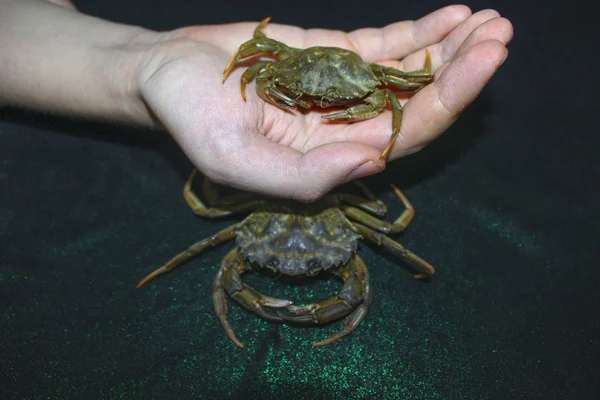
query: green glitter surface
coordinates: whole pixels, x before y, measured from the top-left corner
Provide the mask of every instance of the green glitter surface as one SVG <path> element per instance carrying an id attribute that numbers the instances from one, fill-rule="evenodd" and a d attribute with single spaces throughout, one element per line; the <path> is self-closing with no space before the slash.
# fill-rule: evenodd
<path id="1" fill-rule="evenodd" d="M 229 318 L 236 334 L 247 348 L 239 349 L 226 337 L 214 314 L 210 293 L 212 277 L 232 243 L 222 245 L 136 290 L 135 282 L 193 241 L 231 224 L 233 220 L 207 221 L 193 216 L 179 198 L 173 200 L 167 214 L 155 215 L 153 209 L 160 204 L 137 210 L 127 209 L 120 220 L 95 219 L 82 234 L 67 232 L 58 237 L 41 232 L 35 255 L 3 266 L 0 282 L 4 293 L 21 301 L 6 306 L 0 340 L 12 343 L 1 370 L 5 390 L 19 398 L 38 399 L 70 398 L 145 399 L 149 398 L 372 399 L 543 398 L 558 388 L 548 389 L 548 382 L 557 381 L 566 385 L 586 385 L 586 363 L 574 368 L 572 360 L 593 343 L 580 342 L 569 350 L 545 351 L 567 333 L 563 324 L 547 324 L 548 318 L 561 318 L 561 308 L 547 308 L 549 292 L 560 289 L 546 278 L 551 267 L 569 260 L 559 248 L 544 252 L 550 247 L 543 235 L 529 233 L 519 224 L 480 205 L 465 207 L 467 200 L 445 195 L 436 201 L 433 209 L 417 206 L 433 195 L 425 185 L 413 200 L 419 211 L 409 230 L 398 239 L 437 267 L 437 274 L 429 283 L 413 279 L 398 257 L 361 242 L 359 252 L 371 271 L 374 300 L 368 315 L 355 332 L 333 345 L 317 348 L 310 346 L 342 328 L 343 320 L 322 326 L 306 327 L 268 323 L 230 301 Z M 263 293 L 301 303 L 313 302 L 338 291 L 341 281 L 325 275 L 296 282 L 258 274 L 246 274 L 244 280 Z M 388 188 L 382 195 L 393 217 L 403 210 Z M 598 323 L 570 320 L 583 332 L 598 331 Z M 435 217 L 435 210 L 452 210 L 441 224 Z M 573 279 L 554 269 L 552 278 Z M 571 366 L 558 369 L 556 356 Z M 562 319 L 570 318 L 566 307 Z M 517 266 L 532 265 L 527 271 Z"/>
<path id="2" fill-rule="evenodd" d="M 431 263 L 438 272 L 429 283 L 413 279 L 398 257 L 361 241 L 358 251 L 372 274 L 373 304 L 363 323 L 349 336 L 332 345 L 318 348 L 310 346 L 342 328 L 343 320 L 315 328 L 269 323 L 229 301 L 229 320 L 246 349 L 238 349 L 226 336 L 213 311 L 210 285 L 221 259 L 233 246 L 225 243 L 139 289 L 134 287 L 141 278 L 192 243 L 225 227 L 239 219 L 209 221 L 193 216 L 180 194 L 191 167 L 181 150 L 167 135 L 75 120 L 65 120 L 0 108 L 0 249 L 0 399 L 286 399 L 421 399 L 559 399 L 596 400 L 600 391 L 600 260 L 598 251 L 600 198 L 597 138 L 585 116 L 594 116 L 595 99 L 584 97 L 590 79 L 571 79 L 577 97 L 547 95 L 557 71 L 572 70 L 572 57 L 559 57 L 555 54 L 590 54 L 588 43 L 581 40 L 581 31 L 598 25 L 589 11 L 578 16 L 576 29 L 565 23 L 564 7 L 546 7 L 542 18 L 521 3 L 504 2 L 502 14 L 520 21 L 508 59 L 479 98 L 442 137 L 415 155 L 389 163 L 385 172 L 365 181 L 375 194 L 389 205 L 389 221 L 403 210 L 388 186 L 393 182 L 403 189 L 416 208 L 415 220 L 398 241 Z M 272 14 L 278 22 L 349 30 L 364 26 L 383 26 L 395 20 L 417 18 L 439 7 L 439 2 L 388 2 L 382 7 L 320 7 L 318 14 L 305 3 L 271 2 L 267 8 L 251 2 L 209 10 L 205 2 L 122 2 L 93 0 L 77 2 L 103 18 L 167 31 L 178 26 L 258 19 Z M 243 279 L 265 294 L 309 303 L 337 292 L 340 281 L 321 277 L 298 284 L 251 273 Z M 539 36 L 545 33 L 551 46 L 539 46 Z M 473 11 L 486 8 L 489 4 L 470 2 Z"/>
<path id="3" fill-rule="evenodd" d="M 371 270 L 375 301 L 366 319 L 353 334 L 331 346 L 315 348 L 309 344 L 323 339 L 342 327 L 343 321 L 316 327 L 301 327 L 268 323 L 230 302 L 229 320 L 246 349 L 238 349 L 226 337 L 214 315 L 210 298 L 211 280 L 220 259 L 232 245 L 225 245 L 156 280 L 139 290 L 134 289 L 135 281 L 158 264 L 155 260 L 167 258 L 179 248 L 164 242 L 155 246 L 140 247 L 132 258 L 136 269 L 125 273 L 122 260 L 108 260 L 105 245 L 125 238 L 124 227 L 108 222 L 106 227 L 60 247 L 51 246 L 46 253 L 57 264 L 65 257 L 108 261 L 105 269 L 83 275 L 58 269 L 44 272 L 55 282 L 47 287 L 43 277 L 25 280 L 17 273 L 4 272 L 4 284 L 33 293 L 26 313 L 21 306 L 4 316 L 13 337 L 22 336 L 16 353 L 31 360 L 29 368 L 11 369 L 11 361 L 2 368 L 10 387 L 19 387 L 27 376 L 37 382 L 27 398 L 33 399 L 86 397 L 90 395 L 114 399 L 161 397 L 216 398 L 425 399 L 445 399 L 452 393 L 461 393 L 470 398 L 485 398 L 486 394 L 473 384 L 473 377 L 505 365 L 507 360 L 519 362 L 510 381 L 526 382 L 531 394 L 543 389 L 545 382 L 536 372 L 536 362 L 504 342 L 502 329 L 490 322 L 482 292 L 477 289 L 478 276 L 456 267 L 438 267 L 438 276 L 430 282 L 415 281 L 395 257 L 362 244 L 360 253 Z M 333 278 L 321 277 L 294 284 L 250 273 L 245 280 L 264 293 L 301 302 L 311 302 L 335 292 L 341 283 Z M 485 222 L 512 247 L 514 226 L 500 227 L 490 215 L 476 208 L 471 214 Z M 512 396 L 525 395 L 522 387 L 512 390 L 501 382 L 486 381 L 486 392 L 493 388 Z M 201 222 L 203 226 L 218 230 L 227 223 Z M 187 235 L 179 234 L 172 240 L 183 244 Z M 417 227 L 413 231 L 416 237 L 424 233 Z M 392 206 L 392 213 L 400 212 L 399 206 Z M 16 335 L 16 330 L 25 330 L 25 334 Z M 190 228 L 198 220 L 190 218 Z M 43 351 L 44 357 L 35 356 Z"/>
<path id="4" fill-rule="evenodd" d="M 501 218 L 498 214 L 482 208 L 476 207 L 470 211 L 477 221 L 499 236 L 509 244 L 517 247 L 527 255 L 531 257 L 538 257 L 542 254 L 544 246 L 540 243 L 541 241 L 538 235 L 525 232 L 517 226 L 515 222 Z"/>
<path id="5" fill-rule="evenodd" d="M 151 178 L 142 171 L 155 169 L 170 171 L 150 156 L 137 177 L 120 170 L 122 153 L 110 148 L 98 158 L 110 160 L 97 175 L 112 178 L 111 202 L 103 198 L 107 184 L 101 180 L 86 186 L 87 176 L 62 176 L 61 196 L 52 195 L 54 189 L 43 176 L 31 184 L 47 202 L 37 208 L 18 200 L 13 207 L 24 217 L 6 230 L 0 277 L 1 320 L 0 377 L 2 398 L 51 399 L 101 398 L 106 399 L 192 398 L 213 399 L 448 399 L 573 398 L 584 399 L 596 389 L 592 375 L 597 369 L 599 323 L 588 315 L 589 305 L 599 296 L 591 278 L 573 272 L 592 258 L 590 248 L 543 227 L 557 214 L 542 202 L 534 214 L 503 198 L 503 208 L 486 206 L 498 200 L 469 195 L 468 187 L 433 179 L 405 191 L 418 210 L 413 224 L 398 240 L 435 266 L 438 274 L 429 282 L 414 280 L 398 257 L 361 241 L 358 252 L 371 271 L 374 300 L 367 317 L 351 335 L 330 346 L 315 348 L 310 344 L 324 339 L 341 328 L 343 320 L 322 326 L 308 327 L 268 323 L 230 301 L 229 320 L 246 349 L 239 349 L 227 338 L 214 314 L 211 298 L 211 281 L 223 256 L 233 247 L 231 242 L 210 250 L 176 270 L 136 290 L 137 281 L 190 244 L 233 223 L 236 219 L 208 221 L 194 216 L 180 197 L 184 173 Z M 296 282 L 250 273 L 243 279 L 265 294 L 302 303 L 324 298 L 339 290 L 340 280 L 326 276 Z M 389 206 L 389 220 L 403 211 L 388 185 L 396 177 L 385 174 L 367 182 Z M 79 196 L 90 199 L 92 206 L 61 201 Z M 144 193 L 143 207 L 130 202 Z M 591 220 L 582 210 L 576 218 Z M 561 222 L 567 227 L 574 216 Z"/>

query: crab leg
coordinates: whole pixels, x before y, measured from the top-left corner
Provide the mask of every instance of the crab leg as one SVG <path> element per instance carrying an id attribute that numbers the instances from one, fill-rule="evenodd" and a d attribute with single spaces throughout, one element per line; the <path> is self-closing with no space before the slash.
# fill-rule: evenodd
<path id="1" fill-rule="evenodd" d="M 387 208 L 384 203 L 380 200 L 376 199 L 365 199 L 359 196 L 343 193 L 334 193 L 326 196 L 326 201 L 330 204 L 334 206 L 341 206 L 344 204 L 348 204 L 369 212 L 380 216 L 384 216 L 387 212 Z"/>
<path id="2" fill-rule="evenodd" d="M 366 198 L 366 199 L 352 194 L 340 193 L 331 194 L 326 197 L 329 204 L 339 207 L 347 204 L 368 212 L 382 217 L 387 214 L 387 207 L 384 202 L 376 197 L 366 185 L 359 181 L 354 181 L 354 183 Z"/>
<path id="3" fill-rule="evenodd" d="M 388 67 L 377 64 L 370 64 L 371 68 L 376 75 L 385 83 L 393 86 L 399 89 L 417 89 L 433 81 L 434 75 L 432 72 L 431 59 L 429 52 L 426 49 L 426 55 L 424 64 L 422 69 L 417 71 L 407 72 L 401 71 L 391 67 Z"/>
<path id="4" fill-rule="evenodd" d="M 261 21 L 254 31 L 253 37 L 254 38 L 242 44 L 234 54 L 224 69 L 222 82 L 224 83 L 238 61 L 247 57 L 266 52 L 271 52 L 277 59 L 281 60 L 286 58 L 298 50 L 275 40 L 269 38 L 264 34 L 263 30 L 272 17 L 267 17 Z M 251 81 L 263 68 L 267 66 L 268 62 L 261 62 L 247 70 L 242 77 L 241 86 L 242 97 L 246 100 L 244 90 L 247 83 Z"/>
<path id="5" fill-rule="evenodd" d="M 392 134 L 385 149 L 380 157 L 380 159 L 386 158 L 393 146 L 400 131 L 403 111 L 399 101 L 394 93 L 390 89 L 385 89 L 387 97 L 390 102 L 392 109 Z"/>
<path id="6" fill-rule="evenodd" d="M 374 195 L 373 193 L 366 185 L 359 181 L 353 181 L 354 185 L 358 187 L 361 192 L 370 200 L 376 201 L 380 203 L 385 207 L 385 204 Z"/>
<path id="7" fill-rule="evenodd" d="M 391 230 L 392 224 L 388 222 L 375 217 L 371 214 L 367 213 L 362 210 L 352 206 L 345 206 L 340 208 L 346 217 L 347 216 L 350 220 L 358 222 L 363 224 L 369 227 L 385 234 L 389 234 Z"/>
<path id="8" fill-rule="evenodd" d="M 257 26 L 254 31 L 253 38 L 264 38 L 267 36 L 266 35 L 263 31 L 263 30 L 271 19 L 270 15 L 269 17 L 264 18 Z"/>
<path id="9" fill-rule="evenodd" d="M 234 198 L 225 201 L 221 201 L 222 205 L 219 207 L 207 207 L 197 196 L 192 189 L 192 184 L 197 171 L 195 168 L 184 186 L 183 192 L 183 196 L 185 200 L 194 213 L 202 217 L 211 218 L 216 218 L 228 216 L 233 214 L 247 212 L 255 209 L 264 203 L 264 201 L 255 199 L 253 195 L 243 194 L 233 200 Z M 212 201 L 218 202 L 218 195 L 213 187 L 205 180 L 204 193 L 209 195 Z M 245 202 L 236 204 L 236 201 L 245 201 Z"/>
<path id="10" fill-rule="evenodd" d="M 392 134 L 385 149 L 380 157 L 382 159 L 386 157 L 390 151 L 395 141 L 400 130 L 402 117 L 402 108 L 395 94 L 390 89 L 381 89 L 374 92 L 364 99 L 364 103 L 351 107 L 345 110 L 339 111 L 321 116 L 329 121 L 334 121 L 351 122 L 364 120 L 372 118 L 376 116 L 384 110 L 386 106 L 386 98 L 390 102 L 392 109 Z"/>
<path id="11" fill-rule="evenodd" d="M 411 262 L 411 264 L 418 268 L 422 273 L 414 275 L 415 278 L 420 279 L 431 277 L 435 273 L 435 269 L 427 262 L 397 242 L 387 236 L 359 223 L 353 223 L 353 224 L 364 238 L 380 246 L 382 246 L 388 249 L 394 253 L 400 255 Z"/>
<path id="12" fill-rule="evenodd" d="M 256 80 L 256 90 L 258 95 L 267 102 L 279 107 L 294 109 L 298 105 L 303 108 L 310 108 L 310 104 L 301 99 L 293 99 L 278 89 L 276 84 L 269 79 L 267 79 L 261 76 Z"/>
<path id="13" fill-rule="evenodd" d="M 244 101 L 246 101 L 245 90 L 248 83 L 251 82 L 262 69 L 273 63 L 265 61 L 266 62 L 260 62 L 248 68 L 242 75 L 240 80 L 241 84 L 241 94 Z"/>
<path id="14" fill-rule="evenodd" d="M 240 273 L 244 271 L 246 267 L 239 256 L 239 249 L 236 248 L 229 252 L 224 258 L 218 271 L 213 280 L 212 296 L 214 309 L 217 316 L 228 337 L 239 347 L 244 348 L 243 344 L 237 339 L 227 318 L 227 293 L 243 307 L 269 321 L 280 322 L 284 320 L 281 317 L 266 310 L 264 307 L 280 308 L 290 306 L 292 302 L 262 295 L 248 286 L 242 283 Z"/>
<path id="15" fill-rule="evenodd" d="M 400 199 L 405 207 L 405 209 L 399 217 L 392 223 L 385 221 L 383 221 L 355 207 L 348 206 L 342 207 L 342 210 L 346 216 L 353 220 L 363 224 L 369 227 L 385 234 L 394 233 L 401 233 L 408 227 L 415 215 L 415 210 L 414 208 L 408 199 L 395 185 L 391 185 L 396 194 Z"/>
<path id="16" fill-rule="evenodd" d="M 370 95 L 364 99 L 364 103 L 339 111 L 323 115 L 322 118 L 327 119 L 328 121 L 351 122 L 370 119 L 378 115 L 386 107 L 385 94 L 386 96 L 385 89 L 375 91 Z"/>
<path id="17" fill-rule="evenodd" d="M 257 38 L 251 39 L 241 45 L 233 55 L 224 69 L 222 81 L 224 83 L 238 61 L 245 58 L 262 53 L 269 52 L 273 53 L 276 57 L 281 54 L 286 55 L 288 54 L 290 49 L 282 43 L 276 41 L 272 39 L 264 37 L 265 38 Z"/>
<path id="18" fill-rule="evenodd" d="M 406 90 L 418 89 L 422 87 L 431 82 L 432 79 L 423 82 L 419 81 L 409 81 L 393 76 L 388 75 L 381 78 L 382 81 L 386 84 L 392 86 L 397 89 L 408 89 Z"/>
<path id="19" fill-rule="evenodd" d="M 349 315 L 343 329 L 321 342 L 313 343 L 313 346 L 321 346 L 330 344 L 351 333 L 363 320 L 372 302 L 372 294 L 369 273 L 362 259 L 355 254 L 352 260 L 336 273 L 343 279 L 344 283 L 338 295 L 332 296 L 319 302 L 303 306 L 287 306 L 288 313 L 278 312 L 279 316 L 288 321 L 296 323 L 309 323 L 320 324 L 330 322 Z"/>
<path id="20" fill-rule="evenodd" d="M 218 207 L 220 208 L 252 202 L 261 199 L 258 195 L 252 193 L 246 192 L 230 195 L 225 197 L 221 197 L 216 187 L 206 176 L 204 179 L 202 190 L 202 197 L 206 202 L 206 204 L 212 207 Z"/>
<path id="21" fill-rule="evenodd" d="M 416 212 L 414 208 L 408 199 L 399 188 L 392 184 L 391 186 L 395 193 L 402 202 L 405 208 L 401 215 L 396 219 L 392 225 L 392 233 L 398 233 L 403 232 L 409 225 L 412 221 Z"/>
<path id="22" fill-rule="evenodd" d="M 137 288 L 139 288 L 160 275 L 169 272 L 190 259 L 196 256 L 208 248 L 213 247 L 226 241 L 235 238 L 234 230 L 237 228 L 237 224 L 234 224 L 213 235 L 199 241 L 174 257 L 165 264 L 148 275 L 137 284 Z"/>

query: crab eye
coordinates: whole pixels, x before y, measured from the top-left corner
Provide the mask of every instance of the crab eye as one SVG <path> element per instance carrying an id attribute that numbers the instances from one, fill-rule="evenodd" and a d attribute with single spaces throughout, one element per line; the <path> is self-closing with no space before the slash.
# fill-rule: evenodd
<path id="1" fill-rule="evenodd" d="M 312 258 L 307 261 L 308 266 L 311 268 L 319 267 L 321 263 L 319 259 L 317 258 Z"/>
<path id="2" fill-rule="evenodd" d="M 318 273 L 322 268 L 322 264 L 320 259 L 316 258 L 311 258 L 306 262 L 308 269 L 307 274 L 310 275 L 314 275 Z"/>
<path id="3" fill-rule="evenodd" d="M 279 266 L 280 262 L 279 258 L 275 256 L 273 256 L 269 258 L 266 263 L 266 266 L 269 267 L 275 268 Z"/>

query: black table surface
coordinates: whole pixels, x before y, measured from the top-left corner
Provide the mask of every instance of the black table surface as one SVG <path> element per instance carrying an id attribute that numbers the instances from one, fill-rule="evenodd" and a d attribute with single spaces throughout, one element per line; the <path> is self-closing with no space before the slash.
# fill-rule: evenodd
<path id="1" fill-rule="evenodd" d="M 72 120 L 11 109 L 0 110 L 0 393 L 2 398 L 148 398 L 495 399 L 593 399 L 600 395 L 600 295 L 599 230 L 600 174 L 597 110 L 597 54 L 590 43 L 599 38 L 595 20 L 582 2 L 546 2 L 540 10 L 525 2 L 471 1 L 472 10 L 494 7 L 513 22 L 516 31 L 509 58 L 482 94 L 445 135 L 422 152 L 390 164 L 383 174 L 364 180 L 390 207 L 389 220 L 402 211 L 389 185 L 400 185 L 417 209 L 415 221 L 398 240 L 436 266 L 437 274 L 429 283 L 413 279 L 397 257 L 361 241 L 359 253 L 371 270 L 374 302 L 364 322 L 352 335 L 331 346 L 315 348 L 310 345 L 341 328 L 343 322 L 308 328 L 266 322 L 230 302 L 230 320 L 245 349 L 237 349 L 224 334 L 212 310 L 211 279 L 231 244 L 222 245 L 141 289 L 134 288 L 139 279 L 190 244 L 238 220 L 207 221 L 191 214 L 180 193 L 192 166 L 168 135 L 119 126 Z M 255 20 L 271 14 L 276 22 L 348 30 L 364 26 L 380 26 L 400 19 L 414 19 L 444 5 L 439 1 L 393 2 L 232 2 L 209 5 L 185 1 L 87 1 L 78 2 L 82 11 L 108 19 L 163 30 L 186 25 Z M 339 280 L 322 278 L 293 283 L 253 273 L 247 282 L 272 295 L 308 303 L 336 292 Z"/>

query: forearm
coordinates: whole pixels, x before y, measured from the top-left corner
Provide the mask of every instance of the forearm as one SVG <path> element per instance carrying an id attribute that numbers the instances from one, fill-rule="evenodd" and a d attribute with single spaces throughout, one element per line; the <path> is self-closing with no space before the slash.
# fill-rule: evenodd
<path id="1" fill-rule="evenodd" d="M 139 94 L 136 74 L 146 49 L 153 44 L 154 33 L 137 27 L 122 25 L 84 15 L 76 11 L 41 0 L 0 0 L 0 106 L 15 106 L 74 116 L 148 125 L 152 124 L 152 119 Z"/>

